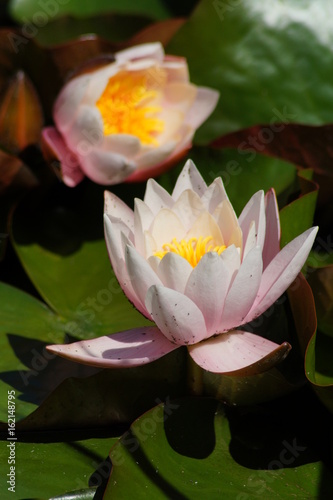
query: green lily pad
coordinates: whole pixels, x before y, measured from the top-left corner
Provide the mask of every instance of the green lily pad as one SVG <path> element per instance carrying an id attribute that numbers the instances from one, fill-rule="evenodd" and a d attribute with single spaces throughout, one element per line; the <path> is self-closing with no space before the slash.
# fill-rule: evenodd
<path id="1" fill-rule="evenodd" d="M 266 409 L 253 410 L 235 418 L 223 405 L 214 400 L 195 398 L 172 401 L 165 405 L 160 405 L 148 412 L 133 423 L 130 429 L 111 450 L 110 457 L 114 466 L 103 498 L 130 498 L 135 487 L 136 498 L 177 499 L 210 497 L 215 498 L 259 499 L 266 498 L 318 498 L 318 493 L 329 496 L 333 483 L 333 477 L 302 437 L 294 424 L 287 426 Z"/>
<path id="2" fill-rule="evenodd" d="M 285 246 L 290 241 L 313 225 L 313 221 L 314 217 L 318 192 L 318 186 L 315 182 L 311 181 L 312 171 L 306 170 L 307 169 L 298 171 L 298 175 L 301 187 L 301 193 L 299 197 L 284 207 L 280 210 L 281 232 L 281 247 Z"/>
<path id="3" fill-rule="evenodd" d="M 92 2 L 88 0 L 64 0 L 60 1 L 44 0 L 11 0 L 9 3 L 9 10 L 14 19 L 23 24 L 28 22 L 36 24 L 38 28 L 40 23 L 43 26 L 51 20 L 66 15 L 70 15 L 81 18 L 89 17 L 98 14 L 109 12 L 140 14 L 148 15 L 152 18 L 157 19 L 168 17 L 169 13 L 163 2 L 156 0 L 143 0 L 139 3 L 135 3 L 131 0 L 125 0 L 120 3 L 116 0 L 99 0 Z"/>
<path id="4" fill-rule="evenodd" d="M 293 122 L 315 125 L 333 122 L 333 113 L 331 104 L 333 97 L 333 84 L 326 78 L 327 68 L 333 64 L 331 5 L 323 0 L 314 2 L 276 1 L 245 0 L 237 2 L 225 2 L 221 0 L 201 0 L 188 22 L 180 29 L 167 48 L 169 53 L 175 53 L 187 57 L 193 82 L 219 89 L 221 96 L 218 108 L 196 136 L 198 142 L 203 143 L 227 133 L 261 123 Z"/>
<path id="5" fill-rule="evenodd" d="M 249 159 L 236 149 L 226 149 L 220 150 L 207 147 L 193 147 L 184 159 L 172 170 L 166 174 L 161 176 L 160 181 L 164 188 L 171 192 L 174 186 L 176 180 L 188 157 L 193 160 L 204 179 L 209 184 L 217 177 L 221 177 L 230 200 L 238 216 L 252 195 L 262 188 L 265 192 L 272 187 L 275 188 L 277 195 L 281 194 L 290 187 L 294 185 L 296 173 L 296 168 L 292 164 L 275 158 L 271 158 L 257 153 Z"/>
<path id="6" fill-rule="evenodd" d="M 318 331 L 312 338 L 308 346 L 305 359 L 305 368 L 308 379 L 319 398 L 328 409 L 333 413 L 333 373 L 332 366 L 333 344 L 333 337 Z"/>
<path id="7" fill-rule="evenodd" d="M 110 463 L 106 460 L 110 447 L 115 443 L 115 438 L 95 438 L 84 440 L 74 440 L 70 442 L 40 443 L 23 442 L 17 441 L 15 445 L 15 464 L 8 464 L 8 458 L 10 449 L 6 448 L 6 452 L 2 454 L 0 461 L 3 472 L 1 476 L 0 483 L 3 498 L 67 498 L 78 500 L 92 499 L 96 493 L 96 489 L 102 482 L 110 470 Z M 10 471 L 10 466 L 15 467 L 15 492 L 7 490 L 12 485 L 6 483 L 10 478 L 6 476 Z M 67 496 L 65 492 L 73 494 Z"/>
<path id="8" fill-rule="evenodd" d="M 37 290 L 54 311 L 67 320 L 67 332 L 78 338 L 89 338 L 112 333 L 118 331 L 145 325 L 150 323 L 130 305 L 118 284 L 113 272 L 107 253 L 103 232 L 103 188 L 87 181 L 75 191 L 59 185 L 49 194 L 48 199 L 32 207 L 30 202 L 19 207 L 13 218 L 12 230 L 14 247 L 26 271 Z"/>

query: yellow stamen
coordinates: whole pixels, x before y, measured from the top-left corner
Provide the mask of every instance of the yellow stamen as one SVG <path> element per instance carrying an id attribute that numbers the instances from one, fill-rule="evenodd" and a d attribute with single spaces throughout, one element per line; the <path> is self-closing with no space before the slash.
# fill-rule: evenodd
<path id="1" fill-rule="evenodd" d="M 152 103 L 158 96 L 158 90 L 148 90 L 147 80 L 146 76 L 141 73 L 130 73 L 123 71 L 110 78 L 102 94 L 96 103 L 96 105 L 102 116 L 104 124 L 104 134 L 130 134 L 139 138 L 142 144 L 159 146 L 156 135 L 163 131 L 164 127 L 164 121 L 155 116 L 162 111 L 161 106 Z"/>
<path id="2" fill-rule="evenodd" d="M 204 255 L 209 252 L 217 252 L 219 256 L 227 247 L 224 245 L 218 245 L 214 246 L 211 242 L 213 241 L 213 236 L 209 236 L 205 238 L 201 237 L 197 238 L 193 237 L 187 241 L 183 239 L 179 243 L 175 237 L 171 243 L 165 244 L 162 247 L 163 250 L 154 253 L 154 255 L 162 259 L 167 253 L 172 252 L 177 254 L 183 257 L 190 263 L 192 267 L 195 267 L 203 256 Z"/>

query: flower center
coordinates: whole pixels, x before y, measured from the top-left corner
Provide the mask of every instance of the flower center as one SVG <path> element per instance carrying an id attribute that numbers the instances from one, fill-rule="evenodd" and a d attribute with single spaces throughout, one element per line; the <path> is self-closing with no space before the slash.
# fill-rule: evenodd
<path id="1" fill-rule="evenodd" d="M 104 134 L 129 134 L 138 137 L 143 144 L 159 146 L 156 135 L 164 130 L 164 121 L 155 116 L 161 111 L 162 107 L 152 103 L 158 96 L 158 91 L 147 89 L 147 78 L 141 74 L 130 74 L 123 71 L 110 78 L 102 94 L 96 103 L 96 105 L 100 112 L 104 123 Z"/>
<path id="2" fill-rule="evenodd" d="M 165 244 L 161 247 L 164 249 L 153 254 L 161 259 L 168 253 L 172 252 L 177 254 L 183 257 L 190 263 L 192 267 L 195 267 L 203 256 L 208 252 L 216 252 L 220 255 L 227 247 L 224 245 L 218 246 L 214 246 L 212 235 L 205 238 L 201 237 L 197 238 L 193 237 L 187 241 L 183 239 L 179 243 L 175 237 L 171 243 Z"/>

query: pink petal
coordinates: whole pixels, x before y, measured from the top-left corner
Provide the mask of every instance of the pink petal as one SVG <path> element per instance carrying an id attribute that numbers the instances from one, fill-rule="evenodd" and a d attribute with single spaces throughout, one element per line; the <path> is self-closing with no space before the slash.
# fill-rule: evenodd
<path id="1" fill-rule="evenodd" d="M 103 143 L 101 143 L 101 147 L 106 151 L 108 151 L 131 158 L 131 159 L 139 153 L 141 148 L 141 144 L 140 140 L 136 137 L 132 135 L 128 134 L 112 134 L 104 137 Z"/>
<path id="2" fill-rule="evenodd" d="M 220 95 L 218 91 L 208 88 L 202 87 L 198 87 L 196 99 L 192 106 L 188 112 L 185 117 L 185 122 L 191 125 L 196 130 L 211 114 L 215 108 L 217 104 Z"/>
<path id="3" fill-rule="evenodd" d="M 154 361 L 174 350 L 178 348 L 178 346 L 168 341 L 160 331 L 155 326 L 150 327 L 141 327 L 89 340 L 81 341 L 70 344 L 47 346 L 47 350 L 72 361 L 94 366 L 108 368 L 134 367 L 143 365 Z"/>
<path id="4" fill-rule="evenodd" d="M 95 149 L 90 153 L 85 156 L 80 156 L 81 168 L 90 179 L 98 184 L 105 185 L 117 184 L 123 181 L 136 169 L 136 165 L 123 156 L 110 152 L 106 152 L 102 150 Z"/>
<path id="5" fill-rule="evenodd" d="M 62 179 L 65 184 L 70 187 L 74 187 L 82 181 L 85 176 L 81 169 L 77 158 L 70 150 L 67 146 L 61 135 L 54 127 L 48 127 L 43 129 L 42 135 L 43 141 L 43 149 L 48 148 L 51 152 L 51 156 L 55 156 L 60 162 Z M 45 151 L 47 157 L 49 152 Z"/>
<path id="6" fill-rule="evenodd" d="M 251 250 L 241 265 L 239 270 L 233 282 L 227 295 L 221 320 L 221 331 L 226 331 L 243 324 L 247 314 L 251 308 L 256 297 L 260 285 L 262 274 L 262 261 L 261 248 L 258 246 Z"/>
<path id="7" fill-rule="evenodd" d="M 176 201 L 182 192 L 188 189 L 194 190 L 199 196 L 203 195 L 207 188 L 207 186 L 203 179 L 192 160 L 187 160 L 176 182 L 174 189 L 172 193 L 172 198 Z"/>
<path id="8" fill-rule="evenodd" d="M 185 234 L 185 229 L 178 217 L 171 210 L 164 208 L 157 215 L 154 220 L 151 228 L 150 233 L 156 243 L 157 247 L 155 251 L 161 250 L 164 244 L 170 243 L 175 237 L 179 241 L 184 238 Z"/>
<path id="9" fill-rule="evenodd" d="M 130 61 L 146 58 L 153 59 L 162 62 L 164 57 L 164 50 L 162 45 L 158 42 L 154 43 L 148 43 L 142 44 L 119 51 L 115 55 L 117 63 L 123 64 Z"/>
<path id="10" fill-rule="evenodd" d="M 128 245 L 125 250 L 125 260 L 128 272 L 131 282 L 134 291 L 141 303 L 143 308 L 145 307 L 145 300 L 148 289 L 153 285 L 162 284 L 160 280 L 149 264 L 144 257 L 139 254 L 136 249 Z"/>
<path id="11" fill-rule="evenodd" d="M 134 215 L 132 210 L 119 198 L 114 194 L 108 191 L 104 191 L 104 213 L 112 217 L 112 219 L 118 219 L 133 232 L 134 228 Z"/>
<path id="12" fill-rule="evenodd" d="M 249 201 L 244 208 L 239 218 L 239 224 L 242 230 L 243 234 L 243 243 L 245 246 L 248 235 L 251 223 L 253 221 L 255 222 L 256 232 L 256 239 L 257 243 L 262 249 L 264 246 L 266 226 L 265 212 L 264 193 L 261 189 L 251 197 Z"/>
<path id="13" fill-rule="evenodd" d="M 177 201 L 173 204 L 172 210 L 178 217 L 181 221 L 186 231 L 190 229 L 196 220 L 202 213 L 207 211 L 199 196 L 193 191 L 188 189 L 182 192 Z"/>
<path id="14" fill-rule="evenodd" d="M 91 74 L 86 74 L 70 80 L 63 88 L 58 97 L 55 103 L 53 117 L 58 130 L 64 134 L 66 134 L 74 121 L 80 104 L 84 97 L 91 79 Z"/>
<path id="15" fill-rule="evenodd" d="M 163 65 L 163 69 L 167 70 L 167 82 L 189 82 L 189 73 L 186 59 L 179 57 L 169 56 L 167 55 L 164 60 Z"/>
<path id="16" fill-rule="evenodd" d="M 204 203 L 210 213 L 212 214 L 221 202 L 228 199 L 221 177 L 218 177 L 210 184 L 205 192 L 201 198 L 203 203 Z"/>
<path id="17" fill-rule="evenodd" d="M 169 193 L 153 179 L 148 179 L 146 189 L 144 197 L 144 201 L 155 216 L 162 208 L 171 208 L 174 203 Z"/>
<path id="18" fill-rule="evenodd" d="M 223 239 L 226 245 L 234 244 L 241 248 L 242 240 L 241 236 L 242 234 L 239 227 L 238 220 L 231 204 L 227 198 L 220 205 L 220 207 L 215 209 L 213 215 L 218 224 L 221 229 Z M 237 240 L 239 241 L 233 241 L 233 239 Z"/>
<path id="19" fill-rule="evenodd" d="M 179 345 L 186 345 L 195 343 L 203 340 L 206 336 L 206 328 L 204 318 L 199 308 L 186 296 L 174 290 L 161 286 L 152 286 L 147 293 L 146 302 L 147 309 L 162 332 L 170 341 Z"/>
<path id="20" fill-rule="evenodd" d="M 92 106 L 81 104 L 78 108 L 75 118 L 69 130 L 64 135 L 67 144 L 75 153 L 79 158 L 87 156 L 94 148 L 102 148 L 104 140 L 103 125 L 103 121 L 100 113 L 96 106 Z"/>
<path id="21" fill-rule="evenodd" d="M 120 228 L 126 227 L 125 224 L 118 220 L 111 222 L 109 216 L 105 214 L 104 217 L 105 240 L 112 266 L 121 287 L 123 291 L 130 301 L 139 311 L 149 319 L 151 319 L 149 314 L 147 314 L 146 308 L 142 306 L 141 302 L 134 291 L 126 268 L 123 248 L 124 248 L 123 240 L 126 235 L 122 232 Z M 130 230 L 127 227 L 128 234 L 130 234 Z"/>
<path id="22" fill-rule="evenodd" d="M 215 373 L 226 373 L 231 374 L 240 370 L 247 370 L 241 375 L 252 375 L 264 372 L 283 360 L 286 356 L 292 347 L 286 342 L 280 346 L 271 341 L 248 332 L 239 330 L 233 330 L 204 341 L 196 345 L 188 347 L 189 352 L 194 361 L 201 367 L 206 370 Z"/>
<path id="23" fill-rule="evenodd" d="M 171 140 L 171 141 L 167 143 L 149 150 L 138 155 L 135 160 L 137 165 L 138 169 L 142 169 L 144 170 L 151 167 L 158 165 L 166 161 L 171 155 L 174 151 L 177 144 L 175 140 Z"/>
<path id="24" fill-rule="evenodd" d="M 167 288 L 173 289 L 183 294 L 189 277 L 193 270 L 192 266 L 190 265 L 188 261 L 179 255 L 169 252 L 163 257 L 158 266 L 156 271 L 162 282 Z"/>
<path id="25" fill-rule="evenodd" d="M 208 336 L 219 333 L 218 329 L 225 299 L 229 286 L 231 277 L 231 273 L 224 263 L 219 255 L 215 252 L 208 252 L 202 258 L 192 272 L 188 280 L 185 291 L 185 295 L 191 299 L 198 307 L 202 312 L 205 319 L 206 327 Z"/>
<path id="26" fill-rule="evenodd" d="M 134 232 L 135 238 L 135 246 L 141 255 L 146 256 L 145 247 L 145 233 L 150 227 L 153 221 L 154 217 L 152 212 L 145 202 L 137 198 L 134 201 L 135 206 L 134 211 L 134 222 L 135 228 Z"/>
<path id="27" fill-rule="evenodd" d="M 263 266 L 264 270 L 274 257 L 279 253 L 280 249 L 280 225 L 279 212 L 275 193 L 274 189 L 270 189 L 266 194 L 265 198 L 266 224 L 266 230 L 265 241 L 263 251 Z"/>
<path id="28" fill-rule="evenodd" d="M 191 147 L 191 144 L 186 142 L 180 142 L 175 149 L 171 155 L 164 161 L 156 165 L 152 165 L 151 167 L 135 170 L 126 180 L 126 182 L 140 182 L 144 181 L 150 177 L 157 177 L 167 171 L 172 167 L 178 163 L 189 151 Z"/>
<path id="29" fill-rule="evenodd" d="M 307 258 L 312 246 L 319 227 L 314 227 L 309 229 L 293 240 L 288 244 L 277 254 L 266 268 L 263 273 L 259 290 L 255 301 L 252 308 L 247 316 L 246 321 L 248 322 L 262 314 L 266 310 L 283 294 L 293 281 L 301 270 Z"/>

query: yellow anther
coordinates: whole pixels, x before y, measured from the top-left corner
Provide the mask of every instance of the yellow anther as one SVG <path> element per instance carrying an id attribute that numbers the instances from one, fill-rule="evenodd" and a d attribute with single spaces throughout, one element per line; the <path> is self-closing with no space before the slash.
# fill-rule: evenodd
<path id="1" fill-rule="evenodd" d="M 183 239 L 179 242 L 175 237 L 171 243 L 164 244 L 161 251 L 156 252 L 153 254 L 161 259 L 169 252 L 175 253 L 186 259 L 190 263 L 192 267 L 195 267 L 203 256 L 204 255 L 209 252 L 215 252 L 219 254 L 219 255 L 226 249 L 226 245 L 215 246 L 212 244 L 208 245 L 213 241 L 213 236 L 210 236 L 205 238 L 201 237 L 197 238 L 192 238 L 187 241 Z"/>
<path id="2" fill-rule="evenodd" d="M 159 146 L 156 135 L 164 130 L 164 121 L 155 116 L 162 111 L 162 107 L 153 103 L 158 96 L 158 91 L 147 89 L 146 77 L 142 74 L 129 73 L 123 71 L 110 78 L 102 94 L 96 103 L 97 107 L 101 113 L 104 125 L 104 134 L 128 134 L 133 135 L 139 138 L 142 144 Z"/>

